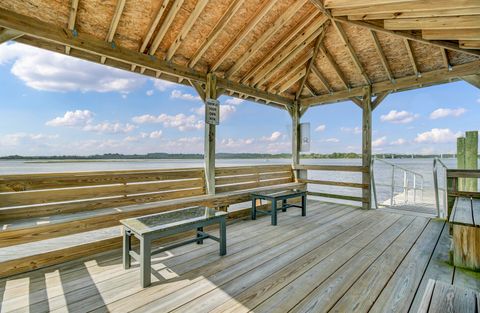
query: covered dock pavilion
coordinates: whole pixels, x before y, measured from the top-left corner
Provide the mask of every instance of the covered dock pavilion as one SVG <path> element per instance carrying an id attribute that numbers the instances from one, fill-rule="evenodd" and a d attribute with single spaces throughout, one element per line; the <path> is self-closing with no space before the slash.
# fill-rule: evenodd
<path id="1" fill-rule="evenodd" d="M 425 216 L 372 211 L 372 112 L 391 93 L 462 80 L 480 88 L 480 1 L 398 0 L 264 0 L 260 1 L 182 0 L 2 0 L 0 4 L 0 44 L 10 40 L 136 73 L 193 87 L 205 102 L 225 94 L 287 111 L 292 119 L 292 166 L 220 168 L 215 166 L 216 126 L 205 124 L 205 165 L 203 169 L 175 170 L 152 173 L 89 173 L 96 178 L 88 181 L 85 173 L 49 175 L 12 175 L 0 177 L 1 223 L 0 248 L 41 243 L 45 240 L 117 226 L 119 219 L 199 204 L 224 208 L 248 200 L 250 191 L 260 189 L 307 188 L 310 183 L 362 189 L 361 197 L 339 194 L 309 194 L 357 201 L 361 208 L 309 200 L 310 216 L 306 222 L 289 211 L 278 228 L 268 227 L 266 218 L 255 221 L 239 220 L 249 209 L 231 212 L 232 223 L 229 229 L 229 255 L 222 259 L 206 247 L 190 246 L 176 249 L 154 260 L 156 281 L 152 287 L 141 290 L 136 281 L 138 266 L 126 271 L 122 269 L 118 252 L 118 237 L 1 262 L 0 298 L 1 311 L 155 311 L 159 312 L 182 311 L 329 311 L 416 312 L 430 278 L 480 291 L 479 274 L 448 265 L 448 224 Z M 299 125 L 303 114 L 309 109 L 346 100 L 357 106 L 362 117 L 362 166 L 325 166 L 301 164 Z M 157 182 L 146 198 L 133 189 L 108 189 L 108 197 L 114 197 L 114 211 L 101 199 L 106 181 L 128 185 L 127 180 Z M 361 181 L 348 183 L 308 180 L 308 171 L 344 171 L 361 173 Z M 175 183 L 175 190 L 164 188 L 176 179 L 192 180 Z M 63 193 L 48 188 L 65 188 Z"/>

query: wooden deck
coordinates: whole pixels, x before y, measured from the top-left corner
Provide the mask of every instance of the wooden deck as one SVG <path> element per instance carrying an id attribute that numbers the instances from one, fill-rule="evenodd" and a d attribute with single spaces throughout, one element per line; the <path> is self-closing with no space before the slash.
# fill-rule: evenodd
<path id="1" fill-rule="evenodd" d="M 139 281 L 139 268 L 135 265 L 129 270 L 123 270 L 119 251 L 104 254 L 0 280 L 0 296 L 1 312 L 89 312 L 130 312 L 248 312 L 318 312 L 322 311 L 341 312 L 416 312 L 429 278 L 480 291 L 480 275 L 455 268 L 447 263 L 449 245 L 448 228 L 444 222 L 429 219 L 425 217 L 381 211 L 363 211 L 349 206 L 310 201 L 306 218 L 302 218 L 299 211 L 293 209 L 279 215 L 279 226 L 271 227 L 269 217 L 259 217 L 257 221 L 244 220 L 228 225 L 228 254 L 224 257 L 218 256 L 218 243 L 208 240 L 202 245 L 187 245 L 157 256 L 152 262 L 155 270 L 152 287 L 141 289 Z"/>

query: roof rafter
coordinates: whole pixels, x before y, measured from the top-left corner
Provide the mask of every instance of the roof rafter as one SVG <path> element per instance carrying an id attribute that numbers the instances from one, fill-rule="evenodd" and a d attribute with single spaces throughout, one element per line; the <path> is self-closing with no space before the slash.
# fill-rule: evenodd
<path id="1" fill-rule="evenodd" d="M 112 42 L 116 32 L 123 10 L 125 6 L 126 0 L 118 0 L 117 3 L 114 15 L 113 16 L 109 29 L 106 39 L 106 42 L 110 43 Z M 106 60 L 106 56 L 102 56 L 101 59 L 101 63 L 104 64 Z"/>
<path id="2" fill-rule="evenodd" d="M 470 63 L 453 66 L 451 71 L 441 69 L 429 72 L 423 73 L 420 78 L 415 75 L 399 78 L 397 78 L 395 85 L 388 81 L 380 82 L 372 84 L 372 93 L 377 94 L 387 91 L 399 91 L 406 90 L 423 85 L 432 85 L 447 82 L 452 79 L 463 79 L 463 77 L 480 73 L 480 61 L 475 61 Z M 329 95 L 321 95 L 316 97 L 302 98 L 299 100 L 303 106 L 320 105 L 345 100 L 357 96 L 361 96 L 365 85 L 347 90 L 340 91 Z"/>
<path id="3" fill-rule="evenodd" d="M 211 71 L 216 71 L 219 67 L 227 58 L 234 50 L 238 45 L 250 32 L 260 21 L 269 11 L 277 2 L 274 0 L 264 0 L 261 7 L 257 13 L 250 19 L 233 41 L 229 43 L 226 47 L 221 53 L 217 60 L 211 65 Z"/>
<path id="4" fill-rule="evenodd" d="M 188 33 L 195 23 L 208 2 L 208 0 L 199 0 L 196 4 L 194 9 L 189 16 L 179 33 L 170 47 L 167 52 L 165 59 L 170 61 L 176 51 L 180 46 L 185 39 Z"/>
<path id="5" fill-rule="evenodd" d="M 441 48 L 440 51 L 441 51 L 442 59 L 444 65 L 449 71 L 451 68 L 451 67 L 447 53 L 446 49 Z"/>
<path id="6" fill-rule="evenodd" d="M 369 30 L 371 36 L 373 40 L 375 48 L 377 52 L 380 57 L 382 64 L 387 75 L 389 80 L 393 83 L 395 79 L 393 75 L 390 67 L 388 63 L 388 61 L 382 48 L 379 40 L 377 35 L 373 30 Z"/>
<path id="7" fill-rule="evenodd" d="M 23 33 L 10 29 L 7 28 L 5 29 L 0 30 L 0 44 L 1 44 L 8 41 L 16 39 L 22 36 L 23 34 Z"/>
<path id="8" fill-rule="evenodd" d="M 394 36 L 408 39 L 426 44 L 428 44 L 442 48 L 453 50 L 459 52 L 465 53 L 476 56 L 480 56 L 480 51 L 476 51 L 471 49 L 464 49 L 459 46 L 459 44 L 451 42 L 439 40 L 429 40 L 425 39 L 420 36 L 410 33 L 404 31 L 394 30 L 389 30 L 379 26 L 365 22 L 361 21 L 355 21 L 346 19 L 342 17 L 334 17 L 335 20 L 344 23 L 354 25 L 365 28 L 374 30 L 378 32 L 386 33 Z"/>
<path id="9" fill-rule="evenodd" d="M 323 44 L 320 46 L 320 50 L 334 70 L 337 76 L 338 76 L 345 87 L 345 88 L 350 89 L 350 86 L 347 79 L 342 71 L 338 65 L 333 58 L 333 57 L 328 51 L 324 45 Z"/>
<path id="10" fill-rule="evenodd" d="M 139 50 L 140 53 L 144 53 L 149 42 L 163 15 L 165 11 L 170 0 L 163 0 L 163 1 L 158 10 L 148 29 L 148 30 L 143 40 Z M 130 70 L 134 71 L 136 66 L 134 64 Z M 141 70 L 141 73 L 143 73 L 145 69 L 143 67 L 143 70 Z"/>
<path id="11" fill-rule="evenodd" d="M 295 84 L 296 82 L 305 77 L 306 73 L 306 68 L 304 68 L 302 69 L 293 75 L 287 80 L 282 84 L 280 86 L 278 89 L 278 93 L 282 93 Z"/>
<path id="12" fill-rule="evenodd" d="M 333 93 L 333 90 L 329 83 L 325 77 L 317 67 L 314 63 L 311 70 L 313 74 L 318 78 L 321 83 L 328 92 L 329 93 Z"/>
<path id="13" fill-rule="evenodd" d="M 319 27 L 316 25 L 312 25 L 312 26 L 293 41 L 285 48 L 279 53 L 267 64 L 257 73 L 252 80 L 252 84 L 256 86 L 260 86 L 269 80 L 275 73 L 278 70 L 290 61 L 304 49 L 312 42 L 321 34 L 325 32 L 325 28 L 323 26 Z M 310 51 L 311 55 L 314 51 Z"/>
<path id="14" fill-rule="evenodd" d="M 365 83 L 370 84 L 371 82 L 362 65 L 357 55 L 346 34 L 346 33 L 340 23 L 334 20 L 333 24 L 345 46 L 346 47 L 348 52 L 352 59 L 354 64 L 362 76 L 365 82 Z"/>
<path id="15" fill-rule="evenodd" d="M 417 77 L 421 76 L 421 74 L 418 69 L 417 63 L 414 55 L 413 52 L 410 41 L 408 39 L 404 38 L 404 42 L 410 62 L 412 66 L 414 72 Z"/>
<path id="16" fill-rule="evenodd" d="M 227 10 L 220 20 L 217 23 L 207 37 L 200 48 L 198 49 L 190 60 L 188 65 L 191 69 L 195 66 L 211 45 L 217 38 L 225 27 L 235 15 L 243 3 L 243 1 L 232 1 L 229 6 Z"/>
<path id="17" fill-rule="evenodd" d="M 274 57 L 278 54 L 282 52 L 284 47 L 293 39 L 296 38 L 296 40 L 303 35 L 301 32 L 307 25 L 316 24 L 318 23 L 313 19 L 319 14 L 315 10 L 311 10 L 307 15 L 307 16 L 294 26 L 292 30 L 279 40 L 279 42 L 263 59 L 251 69 L 249 71 L 241 80 L 242 83 L 246 83 L 250 79 L 261 69 Z"/>
<path id="18" fill-rule="evenodd" d="M 71 0 L 70 8 L 70 12 L 67 24 L 67 28 L 72 31 L 75 29 L 76 15 L 77 17 L 78 6 L 79 0 Z M 66 54 L 70 54 L 71 47 L 67 46 L 65 48 L 65 52 Z"/>
<path id="19" fill-rule="evenodd" d="M 117 46 L 113 46 L 89 34 L 78 32 L 75 36 L 65 28 L 14 12 L 6 9 L 0 8 L 0 26 L 18 31 L 43 42 L 52 43 L 63 46 L 68 45 L 83 55 L 81 57 L 96 62 L 100 62 L 95 56 L 104 56 L 116 64 L 121 64 L 120 68 L 129 68 L 133 64 L 146 68 L 154 74 L 159 72 L 175 77 L 179 77 L 205 83 L 206 78 L 206 74 L 192 69 L 165 61 L 152 58 L 147 55 L 128 49 Z M 230 81 L 226 79 L 217 78 L 217 86 L 226 90 L 232 90 L 236 93 L 246 94 L 250 97 L 260 99 L 268 103 L 275 103 L 277 107 L 289 107 L 293 104 L 293 99 L 272 94 L 255 88 Z"/>
<path id="20" fill-rule="evenodd" d="M 243 54 L 226 73 L 225 77 L 229 78 L 237 72 L 248 60 L 252 56 L 269 40 L 270 40 L 277 31 L 281 29 L 308 0 L 298 0 L 284 12 L 274 23 L 267 31 L 263 32 L 261 36 L 250 46 L 246 53 Z"/>
<path id="21" fill-rule="evenodd" d="M 172 6 L 167 14 L 163 23 L 160 27 L 157 33 L 154 38 L 151 46 L 148 52 L 149 55 L 155 55 L 156 52 L 168 29 L 171 25 L 176 15 L 180 9 L 184 1 L 185 0 L 174 0 L 174 2 Z"/>
<path id="22" fill-rule="evenodd" d="M 319 35 L 314 45 L 314 49 L 313 54 L 309 61 L 306 67 L 306 72 L 302 79 L 302 80 L 296 94 L 295 99 L 299 98 L 302 92 L 309 75 L 317 57 L 319 49 L 325 35 L 324 31 L 321 35 Z"/>
<path id="23" fill-rule="evenodd" d="M 286 75 L 279 78 L 277 81 L 273 82 L 268 86 L 267 91 L 272 91 L 284 81 L 287 80 L 302 70 L 301 67 L 303 67 L 311 58 L 313 51 L 306 51 L 308 52 L 301 57 L 292 65 L 286 70 Z"/>

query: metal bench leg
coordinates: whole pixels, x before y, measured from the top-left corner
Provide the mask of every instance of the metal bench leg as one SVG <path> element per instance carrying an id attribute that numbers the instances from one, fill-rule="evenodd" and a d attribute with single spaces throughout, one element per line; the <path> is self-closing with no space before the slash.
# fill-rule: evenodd
<path id="1" fill-rule="evenodd" d="M 286 206 L 287 204 L 287 200 L 285 199 L 283 200 L 282 201 L 282 212 L 286 212 L 287 210 Z"/>
<path id="2" fill-rule="evenodd" d="M 131 251 L 131 232 L 128 230 L 124 228 L 123 231 L 123 265 L 124 269 L 129 269 L 131 266 L 131 257 L 129 252 Z"/>
<path id="3" fill-rule="evenodd" d="M 271 201 L 271 215 L 272 213 L 271 221 L 272 225 L 276 226 L 277 224 L 277 206 L 276 201 Z"/>
<path id="4" fill-rule="evenodd" d="M 253 197 L 252 202 L 251 215 L 251 219 L 254 220 L 256 220 L 256 199 L 254 198 Z"/>
<path id="5" fill-rule="evenodd" d="M 203 232 L 203 227 L 198 227 L 197 230 L 197 238 L 201 237 L 202 236 L 200 232 Z M 203 244 L 203 239 L 199 239 L 198 241 L 197 239 L 197 244 Z"/>
<path id="6" fill-rule="evenodd" d="M 220 256 L 226 255 L 227 251 L 226 242 L 227 241 L 226 234 L 226 221 L 224 217 L 223 219 L 221 219 L 219 223 L 220 241 Z"/>
<path id="7" fill-rule="evenodd" d="M 151 242 L 150 238 L 141 237 L 140 242 L 140 275 L 141 285 L 143 288 L 148 287 L 151 283 Z"/>
<path id="8" fill-rule="evenodd" d="M 306 216 L 306 195 L 302 195 L 302 216 Z"/>

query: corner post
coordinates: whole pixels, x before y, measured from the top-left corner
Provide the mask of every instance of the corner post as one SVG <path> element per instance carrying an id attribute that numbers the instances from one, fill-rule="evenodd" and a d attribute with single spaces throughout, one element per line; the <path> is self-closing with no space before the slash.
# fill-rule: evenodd
<path id="1" fill-rule="evenodd" d="M 299 150 L 300 140 L 299 126 L 300 120 L 300 114 L 299 105 L 297 101 L 295 101 L 291 110 L 289 113 L 290 113 L 292 121 L 292 166 L 299 164 L 300 158 Z"/>
<path id="2" fill-rule="evenodd" d="M 362 184 L 367 187 L 362 187 L 362 198 L 364 198 L 363 209 L 371 209 L 372 195 L 371 171 L 372 151 L 372 110 L 371 91 L 371 87 L 367 87 L 363 98 L 362 119 L 362 165 L 364 169 L 362 173 Z"/>
<path id="3" fill-rule="evenodd" d="M 205 123 L 204 150 L 205 174 L 206 191 L 209 196 L 215 194 L 215 168 L 216 136 L 216 125 Z M 205 99 L 216 99 L 218 98 L 216 85 L 217 81 L 215 74 L 209 73 L 207 77 L 205 92 Z"/>

